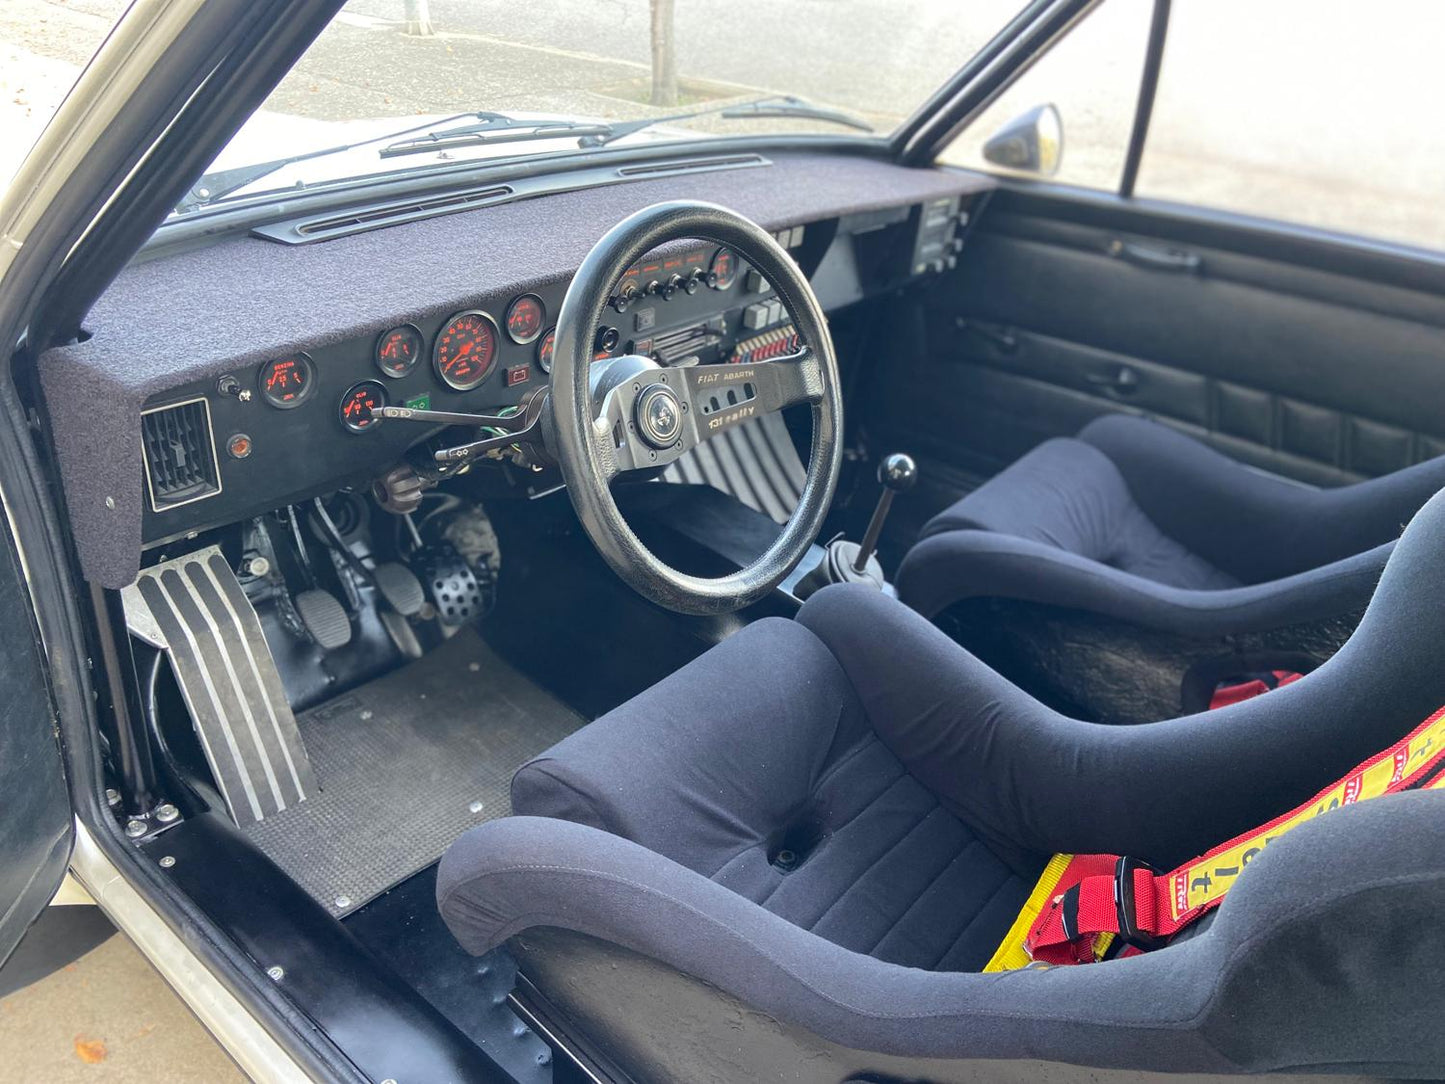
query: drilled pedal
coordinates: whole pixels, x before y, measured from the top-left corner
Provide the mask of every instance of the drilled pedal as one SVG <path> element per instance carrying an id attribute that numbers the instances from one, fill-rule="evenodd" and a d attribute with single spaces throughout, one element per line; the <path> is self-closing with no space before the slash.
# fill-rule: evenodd
<path id="1" fill-rule="evenodd" d="M 242 827 L 298 804 L 316 790 L 316 779 L 256 613 L 218 547 L 210 547 L 145 570 L 123 594 L 128 627 L 135 636 L 166 651 L 204 752 L 233 820 Z"/>

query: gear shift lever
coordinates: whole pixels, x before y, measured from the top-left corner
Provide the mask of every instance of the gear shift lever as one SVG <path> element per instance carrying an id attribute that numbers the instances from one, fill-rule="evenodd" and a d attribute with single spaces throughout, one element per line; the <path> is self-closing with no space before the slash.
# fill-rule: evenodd
<path id="1" fill-rule="evenodd" d="M 895 495 L 910 490 L 917 481 L 917 468 L 913 459 L 904 453 L 894 453 L 885 457 L 879 465 L 878 478 L 884 488 L 865 532 L 852 566 L 854 572 L 861 574 L 865 572 L 869 561 L 875 552 L 880 535 Z"/>
<path id="2" fill-rule="evenodd" d="M 794 591 L 798 598 L 806 598 L 824 586 L 840 583 L 868 583 L 881 590 L 891 592 L 874 554 L 883 527 L 895 495 L 912 488 L 917 478 L 917 467 L 908 455 L 896 453 L 885 457 L 879 465 L 878 477 L 884 488 L 861 543 L 856 544 L 839 537 L 827 544 L 825 554 L 815 567 L 799 581 Z"/>

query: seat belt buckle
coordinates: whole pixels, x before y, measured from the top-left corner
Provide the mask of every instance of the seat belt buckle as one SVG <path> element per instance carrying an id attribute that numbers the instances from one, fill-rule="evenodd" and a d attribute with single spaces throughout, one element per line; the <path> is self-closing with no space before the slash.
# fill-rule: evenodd
<path id="1" fill-rule="evenodd" d="M 1165 943 L 1164 939 L 1141 929 L 1138 924 L 1135 888 L 1135 871 L 1143 869 L 1152 877 L 1158 876 L 1158 872 L 1147 864 L 1127 856 L 1118 858 L 1115 870 L 1113 894 L 1118 930 L 1118 937 L 1121 942 L 1143 951 L 1149 951 L 1160 947 Z"/>

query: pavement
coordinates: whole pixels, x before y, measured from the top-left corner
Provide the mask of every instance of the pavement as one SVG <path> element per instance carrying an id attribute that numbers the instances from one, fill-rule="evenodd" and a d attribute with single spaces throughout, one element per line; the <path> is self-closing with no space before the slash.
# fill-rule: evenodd
<path id="1" fill-rule="evenodd" d="M 109 1084 L 232 1084 L 246 1079 L 128 939 L 117 933 L 70 965 L 0 1001 L 0 1084 L 98 1082 Z"/>

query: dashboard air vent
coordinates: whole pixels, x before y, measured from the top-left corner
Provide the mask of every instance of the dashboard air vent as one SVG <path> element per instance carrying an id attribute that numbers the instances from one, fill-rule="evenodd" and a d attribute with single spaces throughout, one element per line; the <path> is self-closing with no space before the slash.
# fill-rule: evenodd
<path id="1" fill-rule="evenodd" d="M 690 173 L 765 166 L 771 163 L 759 154 L 734 154 L 730 155 L 711 155 L 621 167 L 617 171 L 618 176 L 628 178 L 656 177 Z"/>
<path id="2" fill-rule="evenodd" d="M 293 221 L 280 226 L 260 226 L 253 231 L 258 235 L 295 244 L 327 240 L 396 224 L 463 211 L 506 200 L 515 193 L 510 185 L 492 185 L 429 197 L 371 205 L 348 213 Z"/>
<path id="3" fill-rule="evenodd" d="M 142 412 L 142 440 L 150 502 L 153 511 L 159 512 L 217 494 L 221 489 L 208 403 L 201 398 Z"/>

